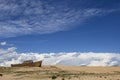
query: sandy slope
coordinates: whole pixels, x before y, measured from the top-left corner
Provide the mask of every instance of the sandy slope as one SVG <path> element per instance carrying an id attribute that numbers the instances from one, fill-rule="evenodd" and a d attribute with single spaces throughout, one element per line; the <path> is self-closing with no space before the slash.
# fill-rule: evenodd
<path id="1" fill-rule="evenodd" d="M 40 68 L 38 67 L 34 67 L 30 68 L 32 67 L 16 68 L 0 68 L 0 73 L 4 74 L 3 75 L 3 77 L 0 77 L 0 80 L 120 80 L 120 67 L 84 67 L 70 66 L 66 66 L 59 65 L 55 66 L 44 66 Z"/>
<path id="2" fill-rule="evenodd" d="M 90 73 L 108 73 L 106 72 L 111 73 L 115 71 L 120 71 L 120 67 L 87 67 L 73 66 L 69 66 L 57 65 L 59 66 L 55 66 L 63 70 L 72 71 L 84 71 Z"/>

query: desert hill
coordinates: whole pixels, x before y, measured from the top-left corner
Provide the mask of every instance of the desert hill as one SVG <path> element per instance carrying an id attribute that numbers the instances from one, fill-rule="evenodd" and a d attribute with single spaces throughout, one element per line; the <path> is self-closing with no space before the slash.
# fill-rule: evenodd
<path id="1" fill-rule="evenodd" d="M 120 80 L 120 67 L 85 67 L 73 66 L 69 66 L 58 65 L 54 66 L 50 66 L 34 67 L 0 67 L 0 74 L 3 74 L 3 76 L 0 76 L 0 80 Z"/>

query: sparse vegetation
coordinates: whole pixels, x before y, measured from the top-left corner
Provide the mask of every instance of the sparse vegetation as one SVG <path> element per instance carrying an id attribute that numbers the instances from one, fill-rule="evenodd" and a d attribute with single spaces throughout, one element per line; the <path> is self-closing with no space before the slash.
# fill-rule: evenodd
<path id="1" fill-rule="evenodd" d="M 63 77 L 62 80 L 65 80 Z"/>
<path id="2" fill-rule="evenodd" d="M 54 75 L 52 76 L 52 80 L 56 79 L 57 77 L 58 76 Z"/>
<path id="3" fill-rule="evenodd" d="M 113 70 L 115 71 L 107 72 L 101 72 L 97 71 L 99 72 L 95 71 L 97 72 L 88 71 L 87 68 L 84 70 L 82 70 L 82 69 L 78 71 L 70 70 L 65 70 L 65 69 L 61 67 L 62 68 L 58 68 L 53 66 L 52 67 L 48 67 L 36 68 L 26 67 L 28 68 L 18 68 L 2 67 L 0 68 L 0 72 L 1 74 L 5 74 L 6 76 L 10 76 L 9 75 L 13 77 L 15 79 L 11 79 L 12 80 L 22 80 L 20 79 L 29 80 L 27 79 L 34 80 L 86 80 L 90 79 L 95 80 L 120 80 L 119 77 L 120 79 L 120 72 L 119 67 L 117 70 L 115 69 L 116 70 L 112 69 Z M 5 79 L 5 80 L 9 80 L 9 79 Z"/>

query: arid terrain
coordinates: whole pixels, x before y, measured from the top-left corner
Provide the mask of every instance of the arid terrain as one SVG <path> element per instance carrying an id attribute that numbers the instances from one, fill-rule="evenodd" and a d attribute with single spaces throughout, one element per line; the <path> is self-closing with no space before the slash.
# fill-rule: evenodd
<path id="1" fill-rule="evenodd" d="M 40 67 L 13 67 L 15 68 L 7 67 L 0 67 L 0 74 L 3 74 L 3 76 L 0 76 L 0 80 L 120 80 L 120 67 L 84 67 L 70 66 L 66 66 L 59 65 L 55 66 L 43 66 L 39 68 Z"/>

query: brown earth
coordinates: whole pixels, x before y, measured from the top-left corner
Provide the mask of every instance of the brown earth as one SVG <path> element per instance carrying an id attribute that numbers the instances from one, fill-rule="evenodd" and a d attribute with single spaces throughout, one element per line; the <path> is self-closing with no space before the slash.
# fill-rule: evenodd
<path id="1" fill-rule="evenodd" d="M 0 80 L 120 80 L 120 67 L 85 67 L 71 66 L 67 66 L 57 65 L 55 66 L 50 66 L 34 67 L 12 67 L 14 68 L 8 67 L 0 67 L 0 74 L 3 74 L 2 78 L 0 75 Z"/>

